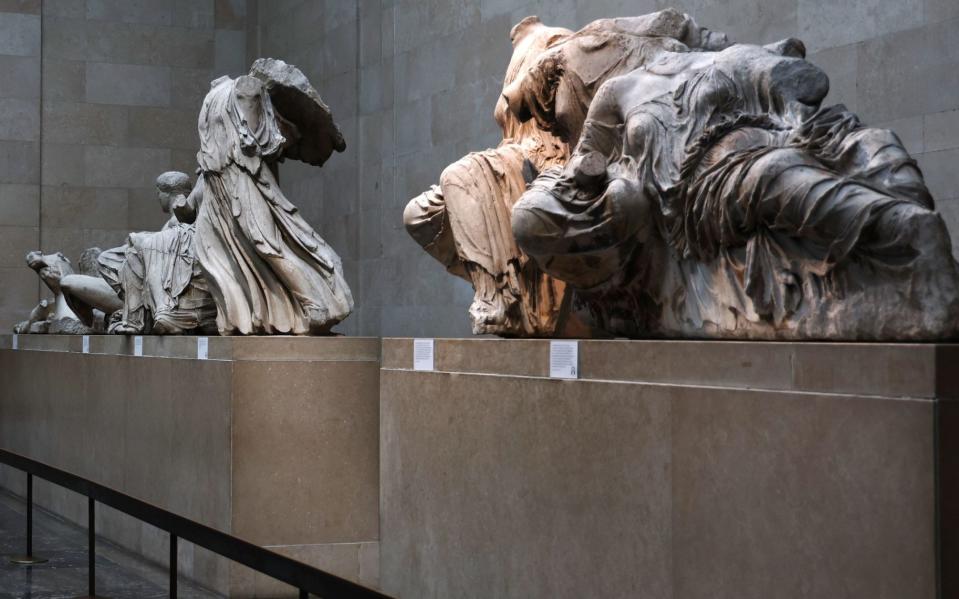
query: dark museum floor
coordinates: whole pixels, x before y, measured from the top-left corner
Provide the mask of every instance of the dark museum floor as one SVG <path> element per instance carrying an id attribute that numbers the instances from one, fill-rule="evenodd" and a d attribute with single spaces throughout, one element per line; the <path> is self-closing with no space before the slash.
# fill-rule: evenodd
<path id="1" fill-rule="evenodd" d="M 9 563 L 9 556 L 23 553 L 25 542 L 25 504 L 9 494 L 0 493 L 0 599 L 50 599 L 71 598 L 86 594 L 87 587 L 87 531 L 38 509 L 34 510 L 34 553 L 49 559 L 46 563 L 28 567 Z M 156 599 L 168 597 L 167 571 L 105 541 L 97 539 L 97 595 L 114 599 Z M 178 597 L 196 599 L 216 598 L 217 595 L 189 584 L 181 577 L 178 583 Z"/>

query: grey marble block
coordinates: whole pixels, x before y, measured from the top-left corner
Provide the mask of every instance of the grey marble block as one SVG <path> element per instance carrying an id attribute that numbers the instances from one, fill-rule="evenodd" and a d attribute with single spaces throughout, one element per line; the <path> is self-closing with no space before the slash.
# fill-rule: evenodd
<path id="1" fill-rule="evenodd" d="M 208 338 L 208 359 L 197 359 L 197 337 L 143 337 L 142 356 L 137 356 L 133 337 L 90 336 L 88 354 L 84 354 L 82 336 L 20 335 L 16 352 L 10 335 L 2 335 L 0 347 L 0 446 L 89 478 L 208 525 L 363 584 L 378 584 L 378 377 L 380 341 L 372 338 Z M 184 542 L 180 560 L 181 575 L 232 597 L 297 597 L 295 590 Z M 98 521 L 100 535 L 161 564 L 167 554 L 167 535 L 128 517 L 106 509 Z M 82 525 L 87 517 L 84 499 L 39 481 L 35 495 L 39 505 Z M 0 486 L 22 493 L 22 474 L 0 468 Z"/>
<path id="2" fill-rule="evenodd" d="M 413 371 L 412 339 L 384 339 L 381 378 L 381 585 L 385 592 L 405 597 L 607 597 L 690 598 L 937 597 L 937 578 L 941 573 L 943 597 L 956 590 L 956 491 L 959 472 L 954 447 L 959 417 L 953 413 L 959 385 L 954 366 L 959 346 L 930 344 L 859 344 L 630 341 L 579 341 L 580 380 L 548 379 L 548 340 L 435 339 L 435 372 Z"/>

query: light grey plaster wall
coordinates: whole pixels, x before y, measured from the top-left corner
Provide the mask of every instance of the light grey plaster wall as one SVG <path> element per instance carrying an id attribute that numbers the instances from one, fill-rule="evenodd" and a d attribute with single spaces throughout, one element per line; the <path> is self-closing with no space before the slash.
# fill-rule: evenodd
<path id="1" fill-rule="evenodd" d="M 157 229 L 165 220 L 154 197 L 153 182 L 158 173 L 173 168 L 194 174 L 198 142 L 196 124 L 199 107 L 212 79 L 222 74 L 238 74 L 246 70 L 246 0 L 45 0 L 43 4 L 43 88 L 41 245 L 45 251 L 61 249 L 73 260 L 88 246 L 111 247 L 122 243 L 128 231 Z"/>
<path id="2" fill-rule="evenodd" d="M 121 244 L 130 230 L 157 230 L 165 222 L 152 187 L 157 174 L 173 168 L 194 174 L 198 142 L 196 124 L 200 105 L 212 79 L 222 74 L 239 75 L 247 70 L 247 0 L 0 0 L 0 328 L 6 329 L 24 318 L 39 298 L 50 295 L 22 260 L 28 250 L 62 251 L 76 264 L 81 251 L 92 246 L 107 248 Z"/>
<path id="3" fill-rule="evenodd" d="M 24 266 L 23 255 L 39 245 L 40 99 L 40 0 L 30 1 L 0 1 L 0 327 L 26 317 L 19 314 L 38 302 L 37 276 Z"/>
<path id="4" fill-rule="evenodd" d="M 370 335 L 469 336 L 466 313 L 472 294 L 469 285 L 449 275 L 405 234 L 400 219 L 406 201 L 437 181 L 442 168 L 468 152 L 494 146 L 500 139 L 491 114 L 511 51 L 507 32 L 522 17 L 536 13 L 546 22 L 576 29 L 597 18 L 641 14 L 671 6 L 692 14 L 702 25 L 727 32 L 737 41 L 765 43 L 792 36 L 805 40 L 811 60 L 827 71 L 833 83 L 829 101 L 845 103 L 868 123 L 894 128 L 916 156 L 954 236 L 959 236 L 959 39 L 959 3 L 955 0 L 674 0 L 539 0 L 261 0 L 258 19 L 259 53 L 288 60 L 301 66 L 331 105 L 350 146 L 346 155 L 335 156 L 322 171 L 284 167 L 284 183 L 292 198 L 344 258 L 359 308 L 340 330 Z"/>

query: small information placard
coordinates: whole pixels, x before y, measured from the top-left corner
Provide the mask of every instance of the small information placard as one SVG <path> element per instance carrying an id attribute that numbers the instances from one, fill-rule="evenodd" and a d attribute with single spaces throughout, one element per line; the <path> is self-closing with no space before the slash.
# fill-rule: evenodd
<path id="1" fill-rule="evenodd" d="M 208 359 L 208 337 L 197 337 L 197 360 L 204 360 Z"/>
<path id="2" fill-rule="evenodd" d="M 578 341 L 550 341 L 550 378 L 574 379 L 578 378 Z"/>
<path id="3" fill-rule="evenodd" d="M 143 353 L 143 336 L 134 336 L 134 356 L 142 357 Z"/>
<path id="4" fill-rule="evenodd" d="M 12 337 L 12 348 L 13 350 L 17 350 L 19 349 L 18 338 L 18 334 L 13 334 Z"/>
<path id="5" fill-rule="evenodd" d="M 90 339 L 89 335 L 82 335 L 82 353 L 86 354 L 90 353 Z"/>
<path id="6" fill-rule="evenodd" d="M 417 371 L 434 371 L 434 339 L 414 339 L 414 345 L 413 368 Z"/>

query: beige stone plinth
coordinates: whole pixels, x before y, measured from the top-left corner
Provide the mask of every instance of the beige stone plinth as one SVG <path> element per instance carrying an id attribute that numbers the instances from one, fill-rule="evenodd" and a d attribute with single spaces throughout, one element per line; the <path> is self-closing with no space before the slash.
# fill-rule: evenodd
<path id="1" fill-rule="evenodd" d="M 380 341 L 373 338 L 210 337 L 208 360 L 198 360 L 196 337 L 143 337 L 143 357 L 134 357 L 134 339 L 114 336 L 91 336 L 89 354 L 83 354 L 81 336 L 19 335 L 19 351 L 11 350 L 11 336 L 0 336 L 0 446 L 74 472 L 204 523 L 359 582 L 375 586 L 378 581 L 378 389 Z M 292 589 L 181 542 L 180 573 L 230 596 L 297 596 Z M 168 555 L 166 534 L 102 507 L 97 532 L 162 564 Z M 38 480 L 35 494 L 41 505 L 85 526 L 85 500 Z M 1 467 L 2 485 L 19 493 L 23 487 L 23 474 Z"/>
<path id="2" fill-rule="evenodd" d="M 548 340 L 436 339 L 434 372 L 414 372 L 411 339 L 384 339 L 381 378 L 381 588 L 402 597 L 621 597 L 711 599 L 937 597 L 937 534 L 941 535 L 943 592 L 955 585 L 957 526 L 956 459 L 938 447 L 956 443 L 959 417 L 942 418 L 959 388 L 959 345 L 608 341 L 580 341 L 580 381 L 548 379 Z"/>

